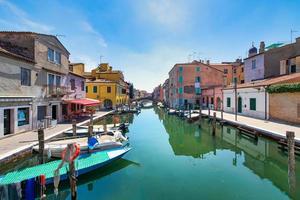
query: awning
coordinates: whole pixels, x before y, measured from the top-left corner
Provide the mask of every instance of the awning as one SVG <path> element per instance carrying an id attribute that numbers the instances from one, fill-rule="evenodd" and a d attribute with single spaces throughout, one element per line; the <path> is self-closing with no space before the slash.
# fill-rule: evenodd
<path id="1" fill-rule="evenodd" d="M 100 101 L 99 100 L 89 99 L 85 98 L 87 99 L 78 99 L 68 100 L 64 100 L 65 102 L 70 103 L 82 105 L 87 106 L 96 106 L 100 104 Z"/>

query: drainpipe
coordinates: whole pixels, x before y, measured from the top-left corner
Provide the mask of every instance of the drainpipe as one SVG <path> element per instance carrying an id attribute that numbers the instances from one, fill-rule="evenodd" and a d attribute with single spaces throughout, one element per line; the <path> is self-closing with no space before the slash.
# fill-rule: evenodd
<path id="1" fill-rule="evenodd" d="M 267 94 L 266 90 L 267 86 L 264 86 L 265 100 L 265 120 L 267 120 Z"/>

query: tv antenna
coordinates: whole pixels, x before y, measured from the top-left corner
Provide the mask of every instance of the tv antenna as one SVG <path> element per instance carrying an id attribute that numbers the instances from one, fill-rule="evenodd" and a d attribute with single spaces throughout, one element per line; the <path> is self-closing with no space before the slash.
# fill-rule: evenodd
<path id="1" fill-rule="evenodd" d="M 290 33 L 291 39 L 291 43 L 293 43 L 293 34 L 299 31 L 291 29 Z"/>

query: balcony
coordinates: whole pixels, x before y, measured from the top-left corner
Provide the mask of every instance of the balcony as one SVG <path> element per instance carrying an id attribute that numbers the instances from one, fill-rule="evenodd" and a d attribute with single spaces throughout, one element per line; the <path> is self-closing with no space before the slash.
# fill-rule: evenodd
<path id="1" fill-rule="evenodd" d="M 63 97 L 63 96 L 68 94 L 68 88 L 64 86 L 47 85 L 44 86 L 44 91 L 45 91 L 44 93 L 46 97 Z"/>

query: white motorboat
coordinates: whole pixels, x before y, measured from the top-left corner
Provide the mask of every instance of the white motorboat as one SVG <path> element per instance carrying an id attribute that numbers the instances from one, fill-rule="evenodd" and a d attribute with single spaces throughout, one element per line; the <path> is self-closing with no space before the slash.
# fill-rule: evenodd
<path id="1" fill-rule="evenodd" d="M 175 114 L 176 114 L 176 110 L 174 109 L 169 109 L 168 114 L 172 115 Z"/>
<path id="2" fill-rule="evenodd" d="M 45 144 L 44 151 L 44 155 L 47 155 L 48 157 L 61 158 L 62 151 L 66 148 L 68 144 L 73 143 L 77 143 L 80 147 L 80 153 L 92 152 L 99 151 L 116 148 L 122 147 L 123 145 L 122 141 L 124 141 L 124 136 L 116 135 L 109 135 L 105 134 L 107 135 L 99 135 L 92 137 L 95 138 L 97 142 L 95 144 L 92 149 L 89 148 L 88 141 L 88 137 L 61 140 L 50 142 Z M 33 150 L 37 152 L 39 151 L 39 146 L 37 145 L 33 147 Z M 119 134 L 123 135 L 119 131 L 118 135 Z"/>

